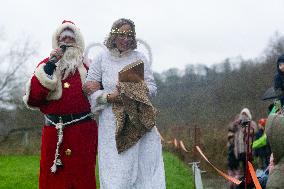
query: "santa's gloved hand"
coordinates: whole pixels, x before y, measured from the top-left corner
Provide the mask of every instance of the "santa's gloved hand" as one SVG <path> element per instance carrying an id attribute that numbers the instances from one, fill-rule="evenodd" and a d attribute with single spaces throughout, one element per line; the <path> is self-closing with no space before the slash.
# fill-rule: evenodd
<path id="1" fill-rule="evenodd" d="M 54 71 L 56 68 L 56 67 L 55 63 L 59 61 L 62 57 L 64 53 L 63 52 L 61 48 L 57 48 L 53 50 L 50 54 L 49 60 L 44 67 L 44 70 L 46 74 L 51 75 L 52 75 Z"/>
<path id="2" fill-rule="evenodd" d="M 44 70 L 46 74 L 51 75 L 52 75 L 57 66 L 53 63 L 49 62 L 48 61 L 44 67 Z"/>

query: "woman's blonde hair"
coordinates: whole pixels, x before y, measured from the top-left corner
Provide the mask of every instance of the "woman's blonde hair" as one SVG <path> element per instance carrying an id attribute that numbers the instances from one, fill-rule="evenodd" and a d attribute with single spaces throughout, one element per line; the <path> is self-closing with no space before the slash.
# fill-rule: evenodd
<path id="1" fill-rule="evenodd" d="M 133 50 L 137 48 L 136 34 L 135 30 L 135 26 L 134 22 L 129 19 L 122 18 L 114 22 L 111 28 L 111 32 L 110 32 L 108 37 L 106 39 L 104 43 L 106 47 L 110 50 L 117 48 L 115 42 L 115 40 L 118 34 L 114 31 L 117 31 L 121 26 L 125 25 L 129 25 L 131 28 L 131 30 L 133 35 L 132 38 L 132 42 L 129 48 Z"/>

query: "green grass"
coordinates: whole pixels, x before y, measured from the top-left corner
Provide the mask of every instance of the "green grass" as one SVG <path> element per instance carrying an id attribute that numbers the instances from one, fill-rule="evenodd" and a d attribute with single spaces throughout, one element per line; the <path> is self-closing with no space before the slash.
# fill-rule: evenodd
<path id="1" fill-rule="evenodd" d="M 34 189 L 38 188 L 38 184 L 39 164 L 39 160 L 38 156 L 0 156 L 0 189 Z"/>
<path id="2" fill-rule="evenodd" d="M 37 189 L 38 187 L 39 161 L 39 156 L 15 156 L 10 155 L 8 156 L 0 156 L 0 189 Z M 164 151 L 164 158 L 166 177 L 167 189 L 189 189 L 193 188 L 191 173 L 189 168 L 175 156 L 172 154 Z"/>
<path id="3" fill-rule="evenodd" d="M 167 152 L 164 152 L 163 154 L 164 160 L 166 177 L 166 181 L 167 189 L 193 189 L 194 187 L 191 169 L 188 168 L 190 167 L 184 164 L 179 158 L 171 153 Z"/>

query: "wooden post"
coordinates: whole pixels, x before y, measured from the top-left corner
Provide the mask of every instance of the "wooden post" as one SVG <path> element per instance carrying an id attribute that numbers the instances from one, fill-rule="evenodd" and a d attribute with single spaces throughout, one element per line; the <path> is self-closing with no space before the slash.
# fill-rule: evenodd
<path id="1" fill-rule="evenodd" d="M 22 132 L 24 133 L 22 141 L 22 145 L 27 146 L 28 146 L 29 142 L 29 132 L 27 131 Z"/>

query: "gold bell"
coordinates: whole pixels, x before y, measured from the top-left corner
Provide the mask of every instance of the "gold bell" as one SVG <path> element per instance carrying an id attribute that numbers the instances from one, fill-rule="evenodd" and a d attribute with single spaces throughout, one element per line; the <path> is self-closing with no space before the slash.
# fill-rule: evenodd
<path id="1" fill-rule="evenodd" d="M 65 152 L 66 156 L 71 156 L 72 151 L 70 150 L 72 149 L 67 149 Z"/>
<path id="2" fill-rule="evenodd" d="M 69 88 L 70 87 L 70 83 L 66 82 L 63 84 L 64 89 L 65 88 Z"/>

